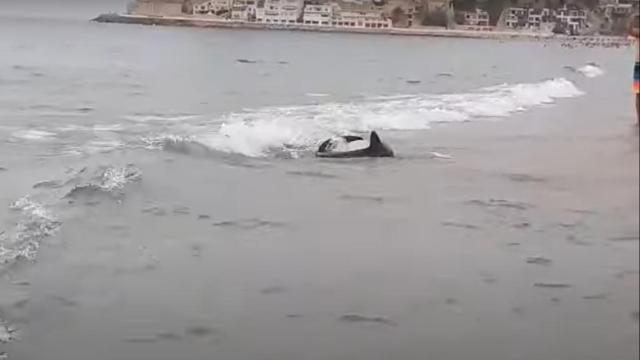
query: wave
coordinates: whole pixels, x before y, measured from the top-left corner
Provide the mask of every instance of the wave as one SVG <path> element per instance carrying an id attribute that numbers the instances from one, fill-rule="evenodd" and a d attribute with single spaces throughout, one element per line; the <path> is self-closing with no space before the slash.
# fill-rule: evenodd
<path id="1" fill-rule="evenodd" d="M 1 318 L 0 319 L 0 344 L 13 342 L 19 340 L 19 334 L 18 330 L 8 323 Z M 7 353 L 0 353 L 2 355 Z M 0 359 L 4 359 L 1 356 Z"/>
<path id="2" fill-rule="evenodd" d="M 9 269 L 20 260 L 35 260 L 40 244 L 44 239 L 53 235 L 58 231 L 62 224 L 47 208 L 45 204 L 35 201 L 28 195 L 17 200 L 10 205 L 10 209 L 20 212 L 20 217 L 14 230 L 9 233 L 0 232 L 0 274 Z M 99 195 L 106 195 L 118 198 L 123 195 L 122 191 L 127 184 L 140 180 L 143 174 L 135 165 L 130 164 L 123 167 L 107 166 L 100 167 L 91 174 L 87 168 L 82 168 L 71 175 L 65 180 L 53 180 L 38 182 L 32 187 L 51 194 L 58 192 L 65 194 L 63 198 L 76 199 L 81 197 Z"/>
<path id="3" fill-rule="evenodd" d="M 192 136 L 180 136 L 169 134 L 163 134 L 158 136 L 142 138 L 148 150 L 162 150 L 175 153 L 194 156 L 206 156 L 211 154 L 214 150 L 199 142 Z"/>
<path id="4" fill-rule="evenodd" d="M 573 83 L 562 77 L 536 83 L 506 84 L 481 89 L 474 92 L 442 95 L 428 94 L 370 98 L 359 102 L 277 107 L 269 107 L 228 114 L 218 119 L 216 126 L 201 128 L 189 137 L 189 141 L 204 145 L 212 150 L 240 154 L 252 157 L 260 157 L 275 153 L 287 152 L 295 157 L 301 152 L 312 150 L 322 139 L 347 133 L 363 133 L 373 130 L 425 130 L 435 123 L 469 121 L 481 118 L 501 118 L 541 105 L 554 103 L 558 99 L 575 97 L 583 94 Z"/>
<path id="5" fill-rule="evenodd" d="M 10 205 L 11 210 L 20 211 L 21 215 L 14 232 L 13 236 L 0 237 L 0 272 L 5 267 L 9 267 L 21 259 L 32 261 L 35 260 L 41 241 L 46 238 L 55 234 L 62 224 L 44 205 L 31 199 L 28 195 L 19 199 Z"/>
<path id="6" fill-rule="evenodd" d="M 126 145 L 125 143 L 119 140 L 113 139 L 104 139 L 100 140 L 93 140 L 87 143 L 80 147 L 69 147 L 69 150 L 74 150 L 79 153 L 84 154 L 88 154 L 105 153 L 124 148 Z"/>
<path id="7" fill-rule="evenodd" d="M 92 127 L 93 131 L 100 132 L 100 131 L 109 132 L 115 132 L 124 130 L 124 125 L 120 123 L 116 123 L 114 124 L 97 124 Z"/>
<path id="8" fill-rule="evenodd" d="M 196 119 L 200 117 L 200 115 L 184 114 L 172 114 L 150 113 L 138 113 L 136 114 L 128 115 L 124 117 L 127 120 L 135 122 L 173 122 L 186 121 Z"/>
<path id="9" fill-rule="evenodd" d="M 106 166 L 100 167 L 89 181 L 82 182 L 75 179 L 68 182 L 70 183 L 77 182 L 81 182 L 75 185 L 70 191 L 66 193 L 65 198 L 76 198 L 84 196 L 91 196 L 103 194 L 110 195 L 117 197 L 123 196 L 121 192 L 124 188 L 126 184 L 133 182 L 138 181 L 142 178 L 142 172 L 131 163 L 123 167 Z"/>
<path id="10" fill-rule="evenodd" d="M 12 137 L 23 140 L 36 141 L 41 141 L 48 140 L 56 136 L 56 134 L 48 131 L 35 129 L 30 129 L 26 130 L 20 130 L 12 133 Z"/>
<path id="11" fill-rule="evenodd" d="M 593 63 L 590 63 L 586 65 L 575 70 L 578 72 L 588 78 L 592 78 L 600 76 L 604 74 L 604 72 L 598 65 Z"/>

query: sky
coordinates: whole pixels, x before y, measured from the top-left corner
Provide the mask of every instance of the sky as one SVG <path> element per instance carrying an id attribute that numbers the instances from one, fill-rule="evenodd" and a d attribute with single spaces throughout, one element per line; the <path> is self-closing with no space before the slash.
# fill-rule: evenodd
<path id="1" fill-rule="evenodd" d="M 126 9 L 126 5 L 131 0 L 16 0 L 0 0 L 0 17 L 5 16 L 13 16 L 67 18 L 81 18 L 90 19 L 102 13 L 113 12 L 122 12 Z"/>

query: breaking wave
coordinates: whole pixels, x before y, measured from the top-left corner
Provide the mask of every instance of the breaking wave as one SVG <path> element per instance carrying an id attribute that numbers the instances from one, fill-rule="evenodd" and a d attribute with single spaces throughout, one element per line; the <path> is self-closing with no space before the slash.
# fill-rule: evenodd
<path id="1" fill-rule="evenodd" d="M 212 150 L 240 154 L 252 157 L 265 156 L 273 152 L 287 151 L 293 154 L 313 149 L 322 139 L 347 133 L 363 133 L 373 130 L 419 130 L 428 129 L 432 123 L 469 121 L 480 118 L 500 118 L 541 105 L 553 103 L 556 99 L 576 97 L 583 94 L 573 83 L 563 78 L 557 78 L 536 83 L 506 84 L 481 89 L 474 92 L 442 95 L 428 94 L 370 98 L 361 102 L 349 103 L 329 103 L 313 105 L 269 107 L 228 114 L 219 119 L 215 127 L 201 127 L 188 136 L 179 140 L 202 144 Z M 165 136 L 164 145 L 171 144 Z"/>
<path id="2" fill-rule="evenodd" d="M 90 196 L 102 194 L 110 195 L 118 197 L 122 195 L 122 191 L 126 184 L 140 180 L 142 177 L 142 172 L 131 163 L 123 167 L 105 166 L 98 168 L 90 179 L 85 181 L 76 179 L 71 182 L 79 182 L 63 197 L 68 198 L 77 198 L 83 196 Z"/>
<path id="3" fill-rule="evenodd" d="M 19 333 L 17 329 L 6 322 L 0 317 L 0 344 L 13 342 L 19 339 Z M 0 357 L 0 360 L 4 358 Z M 4 353 L 0 353 L 2 355 Z"/>
<path id="4" fill-rule="evenodd" d="M 54 215 L 42 204 L 33 200 L 27 195 L 11 204 L 10 208 L 21 213 L 15 230 L 13 236 L 5 236 L 4 238 L 0 234 L 0 271 L 5 267 L 9 267 L 17 261 L 21 259 L 32 261 L 35 260 L 37 252 L 43 239 L 53 235 L 60 227 L 62 223 L 56 219 Z"/>
<path id="5" fill-rule="evenodd" d="M 62 225 L 46 205 L 33 199 L 29 194 L 17 200 L 10 205 L 10 209 L 19 213 L 19 218 L 15 227 L 10 233 L 0 231 L 0 274 L 21 260 L 33 261 L 43 240 L 55 234 Z M 139 181 L 142 177 L 142 172 L 132 164 L 123 167 L 109 166 L 103 166 L 90 173 L 86 167 L 74 172 L 68 179 L 42 181 L 34 184 L 33 188 L 46 192 L 39 195 L 53 196 L 73 199 L 101 195 L 120 198 L 124 195 L 122 191 L 128 183 Z"/>
<path id="6" fill-rule="evenodd" d="M 604 74 L 604 72 L 598 65 L 593 63 L 590 63 L 577 69 L 576 71 L 588 78 L 592 78 L 600 76 Z"/>
<path id="7" fill-rule="evenodd" d="M 196 119 L 200 117 L 200 115 L 186 114 L 172 114 L 150 113 L 137 113 L 123 117 L 127 120 L 134 122 L 167 122 L 186 121 Z"/>
<path id="8" fill-rule="evenodd" d="M 56 134 L 48 131 L 36 129 L 29 129 L 17 131 L 12 134 L 12 137 L 17 139 L 31 141 L 39 141 L 48 140 L 55 137 Z"/>

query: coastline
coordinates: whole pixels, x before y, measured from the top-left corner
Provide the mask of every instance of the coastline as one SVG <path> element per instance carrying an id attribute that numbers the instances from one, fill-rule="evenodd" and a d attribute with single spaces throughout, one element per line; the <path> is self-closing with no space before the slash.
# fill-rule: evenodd
<path id="1" fill-rule="evenodd" d="M 215 19 L 209 19 L 198 17 L 153 16 L 121 14 L 114 13 L 110 14 L 102 14 L 91 20 L 100 23 L 113 23 L 147 25 L 194 27 L 236 29 L 267 30 L 306 31 L 332 33 L 345 33 L 385 35 L 441 37 L 488 39 L 569 39 L 569 36 L 550 34 L 526 32 L 492 31 L 484 31 L 449 29 L 431 28 L 412 28 L 408 29 L 400 28 L 379 29 L 336 27 L 326 27 L 310 26 L 301 24 L 276 26 L 268 24 L 238 21 L 227 21 Z M 616 41 L 624 42 L 624 38 L 612 38 Z"/>

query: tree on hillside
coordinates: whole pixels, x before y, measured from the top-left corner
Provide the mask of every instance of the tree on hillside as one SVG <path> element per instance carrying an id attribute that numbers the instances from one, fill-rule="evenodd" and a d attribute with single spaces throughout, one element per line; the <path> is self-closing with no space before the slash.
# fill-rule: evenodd
<path id="1" fill-rule="evenodd" d="M 504 0 L 487 0 L 485 4 L 485 11 L 489 12 L 490 21 L 490 25 L 496 25 L 499 19 L 504 8 Z"/>
<path id="2" fill-rule="evenodd" d="M 465 24 L 466 19 L 465 18 L 465 13 L 462 11 L 456 11 L 454 15 L 454 20 L 456 24 L 461 25 Z"/>
<path id="3" fill-rule="evenodd" d="M 476 0 L 453 0 L 452 2 L 455 9 L 455 10 L 464 11 L 474 11 L 478 5 Z"/>
<path id="4" fill-rule="evenodd" d="M 404 23 L 407 21 L 407 17 L 404 11 L 400 6 L 396 6 L 391 12 L 391 18 L 393 26 L 396 26 Z"/>
<path id="5" fill-rule="evenodd" d="M 581 1 L 583 6 L 589 9 L 593 9 L 597 7 L 599 5 L 599 1 L 597 0 L 583 0 Z"/>
<path id="6" fill-rule="evenodd" d="M 447 27 L 447 15 L 445 10 L 441 9 L 437 9 L 426 14 L 422 21 L 422 25 L 429 26 L 434 26 Z"/>

